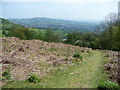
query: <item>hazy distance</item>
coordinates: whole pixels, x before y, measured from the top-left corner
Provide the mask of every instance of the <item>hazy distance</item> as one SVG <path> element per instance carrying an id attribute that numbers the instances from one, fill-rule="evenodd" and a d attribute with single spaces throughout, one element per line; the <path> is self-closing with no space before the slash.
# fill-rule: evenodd
<path id="1" fill-rule="evenodd" d="M 25 18 L 42 17 L 46 17 L 56 19 L 76 20 L 103 20 L 105 16 L 112 12 L 118 13 L 117 12 L 118 0 L 104 0 L 102 3 L 101 0 L 90 0 L 88 3 L 88 0 L 85 0 L 87 2 L 84 2 L 84 0 L 78 0 L 74 0 L 79 2 L 72 2 L 74 1 L 72 0 L 68 1 L 70 0 L 65 0 L 67 2 L 64 2 L 64 0 L 62 0 L 58 2 L 57 1 L 59 0 L 56 0 L 56 2 L 52 0 L 45 0 L 45 2 L 44 2 L 40 0 L 42 2 L 34 2 L 34 0 L 29 0 L 33 2 L 28 2 L 28 0 L 27 1 L 27 2 L 21 0 L 21 2 L 16 2 L 20 0 L 12 0 L 12 2 L 10 2 L 3 0 L 0 5 L 2 5 L 2 13 L 1 17 L 8 18 Z"/>

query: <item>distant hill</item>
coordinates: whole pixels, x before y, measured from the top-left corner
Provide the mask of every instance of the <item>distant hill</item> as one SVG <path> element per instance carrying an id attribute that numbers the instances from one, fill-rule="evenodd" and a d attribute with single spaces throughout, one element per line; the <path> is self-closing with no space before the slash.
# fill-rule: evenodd
<path id="1" fill-rule="evenodd" d="M 14 24 L 10 21 L 2 18 L 0 18 L 1 23 L 0 21 L 0 23 L 3 25 L 0 26 L 0 30 L 8 30 L 10 27 L 11 26 Z"/>
<path id="2" fill-rule="evenodd" d="M 0 30 L 9 30 L 12 25 L 14 25 L 18 26 L 23 27 L 23 26 L 19 24 L 15 24 L 12 22 L 6 19 L 2 18 L 0 18 L 0 22 L 1 20 L 0 24 L 3 24 L 0 26 Z"/>
<path id="3" fill-rule="evenodd" d="M 41 17 L 37 17 L 35 18 L 18 19 L 8 19 L 11 21 L 16 24 L 20 24 L 26 26 L 24 27 L 29 27 L 37 29 L 49 28 L 54 30 L 58 29 L 56 30 L 61 30 L 65 32 L 89 32 L 93 31 L 98 24 L 98 23 L 93 22 L 89 22 L 85 21 L 87 22 L 81 21 L 82 22 L 75 21 L 63 20 L 57 19 L 53 19 Z"/>

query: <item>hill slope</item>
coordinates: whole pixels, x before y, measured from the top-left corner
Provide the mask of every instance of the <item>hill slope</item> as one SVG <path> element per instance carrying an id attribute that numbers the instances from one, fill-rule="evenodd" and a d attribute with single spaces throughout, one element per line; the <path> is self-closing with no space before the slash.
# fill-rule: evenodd
<path id="1" fill-rule="evenodd" d="M 0 19 L 0 30 L 7 30 L 14 24 L 8 20 L 1 18 Z"/>
<path id="2" fill-rule="evenodd" d="M 3 78 L 3 87 L 7 87 L 15 88 L 13 87 L 22 88 L 28 87 L 39 88 L 66 88 L 96 88 L 99 82 L 99 81 L 108 79 L 106 74 L 104 72 L 103 74 L 104 64 L 109 59 L 103 56 L 107 55 L 102 51 L 97 50 L 93 50 L 89 48 L 86 48 L 69 45 L 60 43 L 51 43 L 45 42 L 38 40 L 21 40 L 17 38 L 13 37 L 8 37 L 10 38 L 0 38 L 1 43 L 0 43 L 2 47 L 1 48 L 0 57 L 2 58 L 0 62 L 2 64 L 1 68 L 2 72 L 1 73 L 6 71 L 6 69 L 9 69 L 11 74 L 11 80 L 7 81 L 6 82 Z M 35 73 L 40 79 L 40 83 L 30 83 L 26 81 L 29 77 L 29 75 Z"/>
<path id="3" fill-rule="evenodd" d="M 21 19 L 8 19 L 14 23 L 23 25 L 27 27 L 30 27 L 38 29 L 45 28 L 55 29 L 59 30 L 63 30 L 65 32 L 77 32 L 75 31 L 80 32 L 90 32 L 94 30 L 97 24 L 98 26 L 98 23 L 92 22 L 94 23 L 86 22 L 81 22 L 83 21 L 79 22 L 65 20 L 53 19 L 40 17 L 36 17 L 36 18 Z"/>
<path id="4" fill-rule="evenodd" d="M 8 20 L 3 18 L 0 18 L 0 22 L 1 20 L 0 25 L 0 30 L 9 30 L 9 28 L 13 25 L 17 25 L 19 24 L 15 24 Z M 18 25 L 22 27 L 24 26 L 20 25 Z"/>

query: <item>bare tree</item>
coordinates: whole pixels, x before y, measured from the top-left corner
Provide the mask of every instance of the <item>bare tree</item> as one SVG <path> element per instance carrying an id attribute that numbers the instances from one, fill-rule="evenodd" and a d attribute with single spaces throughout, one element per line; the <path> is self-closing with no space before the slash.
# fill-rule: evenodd
<path id="1" fill-rule="evenodd" d="M 115 24 L 116 27 L 116 23 L 118 19 L 118 18 L 116 13 L 110 13 L 109 15 L 105 17 L 105 25 L 107 28 L 108 30 L 109 28 L 111 35 L 112 33 L 112 28 Z"/>

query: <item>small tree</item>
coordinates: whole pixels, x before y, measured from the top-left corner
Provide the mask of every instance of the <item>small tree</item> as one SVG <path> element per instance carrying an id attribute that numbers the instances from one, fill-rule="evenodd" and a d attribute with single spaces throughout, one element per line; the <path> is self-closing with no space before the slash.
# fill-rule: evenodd
<path id="1" fill-rule="evenodd" d="M 26 39 L 29 40 L 36 39 L 37 37 L 37 32 L 33 30 L 27 29 L 26 28 L 24 32 L 25 32 Z"/>
<path id="2" fill-rule="evenodd" d="M 118 50 L 119 48 L 118 49 L 119 45 L 118 43 L 120 43 L 120 39 L 118 39 L 120 36 L 120 35 L 118 35 L 120 30 L 119 30 L 118 26 L 119 27 L 118 22 L 117 18 L 118 19 L 116 14 L 114 13 L 110 13 L 105 19 L 105 23 L 103 23 L 107 26 L 106 27 L 102 34 L 100 39 L 101 43 L 101 47 L 104 49 L 107 49 Z"/>
<path id="3" fill-rule="evenodd" d="M 12 36 L 17 37 L 21 39 L 26 39 L 25 32 L 25 31 L 29 29 L 27 28 L 21 27 L 17 25 L 14 25 L 10 27 L 9 36 Z"/>
<path id="4" fill-rule="evenodd" d="M 46 32 L 44 36 L 44 40 L 48 42 L 60 42 L 61 41 L 59 35 L 54 32 L 51 30 L 46 30 Z"/>
<path id="5" fill-rule="evenodd" d="M 36 39 L 41 40 L 43 40 L 43 35 L 41 31 L 38 31 L 38 33 Z"/>

